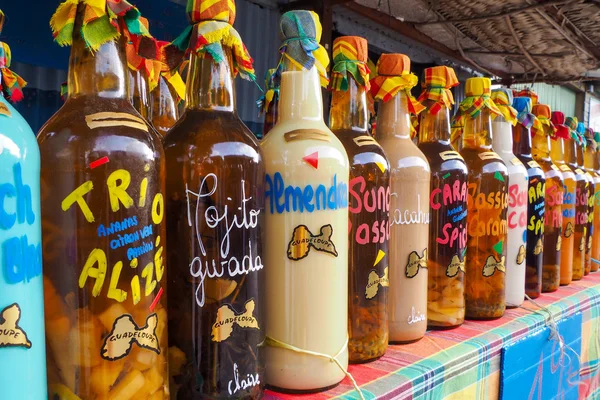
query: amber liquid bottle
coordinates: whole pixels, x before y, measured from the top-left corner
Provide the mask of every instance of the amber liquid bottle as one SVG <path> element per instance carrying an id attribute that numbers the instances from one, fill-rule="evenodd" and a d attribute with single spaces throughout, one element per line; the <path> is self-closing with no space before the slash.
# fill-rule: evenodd
<path id="1" fill-rule="evenodd" d="M 597 141 L 597 152 L 593 155 L 594 165 L 594 173 L 595 171 L 594 180 L 595 187 L 594 202 L 594 225 L 592 245 L 592 264 L 591 271 L 594 272 L 600 270 L 600 143 Z"/>
<path id="2" fill-rule="evenodd" d="M 513 151 L 516 156 L 526 167 L 528 174 L 528 193 L 527 198 L 528 202 L 527 223 L 526 268 L 525 293 L 532 298 L 537 298 L 541 294 L 542 284 L 542 274 L 544 251 L 544 220 L 545 198 L 545 176 L 543 171 L 531 155 L 531 136 L 530 129 L 519 123 L 513 127 Z"/>
<path id="3" fill-rule="evenodd" d="M 76 18 L 69 70 L 69 96 L 64 106 L 42 128 L 38 137 L 42 162 L 42 220 L 45 305 L 48 358 L 49 397 L 91 399 L 107 398 L 168 399 L 167 359 L 166 262 L 163 186 L 165 167 L 163 151 L 159 136 L 139 115 L 128 101 L 124 41 L 104 43 L 96 52 L 89 51 L 80 35 L 84 12 L 80 6 Z M 123 339 L 134 335 L 139 338 L 135 341 Z"/>
<path id="4" fill-rule="evenodd" d="M 382 356 L 387 349 L 388 337 L 387 305 L 388 297 L 389 275 L 388 262 L 390 178 L 389 163 L 380 145 L 369 135 L 367 125 L 366 88 L 349 76 L 349 87 L 347 91 L 333 90 L 330 114 L 330 128 L 342 143 L 347 152 L 350 163 L 349 194 L 348 198 L 349 220 L 348 326 L 349 334 L 349 362 L 354 363 L 367 362 Z"/>
<path id="5" fill-rule="evenodd" d="M 595 187 L 594 178 L 589 169 L 591 166 L 592 159 L 588 156 L 587 167 L 586 164 L 586 158 L 585 154 L 589 151 L 582 146 L 584 145 L 578 145 L 577 153 L 578 163 L 585 176 L 588 183 L 587 188 L 587 217 L 585 247 L 585 258 L 584 275 L 588 275 L 591 271 L 592 265 L 592 252 L 594 212 L 594 201 Z"/>
<path id="6" fill-rule="evenodd" d="M 585 266 L 585 254 L 588 210 L 587 201 L 588 201 L 587 194 L 589 184 L 583 172 L 578 164 L 577 157 L 577 142 L 572 138 L 565 141 L 565 157 L 567 164 L 573 172 L 576 181 L 575 200 L 574 248 L 572 280 L 579 280 L 583 278 Z"/>
<path id="7" fill-rule="evenodd" d="M 507 227 L 508 192 L 508 174 L 506 166 L 498 154 L 492 150 L 492 135 L 489 109 L 483 109 L 476 118 L 466 118 L 463 136 L 461 153 L 469 171 L 468 198 L 468 234 L 466 260 L 465 294 L 467 319 L 488 319 L 501 317 L 505 310 L 505 266 Z"/>
<path id="8" fill-rule="evenodd" d="M 562 242 L 562 226 L 563 222 L 562 213 L 562 207 L 564 192 L 564 181 L 561 173 L 558 167 L 554 164 L 550 158 L 550 137 L 542 132 L 537 132 L 533 137 L 533 158 L 540 166 L 544 172 L 545 176 L 545 204 L 543 254 L 542 285 L 542 292 L 552 292 L 558 289 L 560 285 L 560 269 Z M 544 126 L 547 130 L 553 128 Z"/>
<path id="9" fill-rule="evenodd" d="M 171 87 L 163 76 L 160 76 L 158 85 L 151 93 L 151 98 L 152 102 L 150 112 L 151 117 L 150 118 L 152 124 L 158 133 L 164 137 L 173 126 L 179 117 L 177 101 L 178 97 L 176 91 Z"/>
<path id="10" fill-rule="evenodd" d="M 432 172 L 431 177 L 429 248 L 428 271 L 428 326 L 434 328 L 451 328 L 464 323 L 465 307 L 464 297 L 465 257 L 467 242 L 467 199 L 468 171 L 462 156 L 450 145 L 450 132 L 449 109 L 441 103 L 441 108 L 435 115 L 428 110 L 436 103 L 428 99 L 424 104 L 428 109 L 421 114 L 419 138 L 419 147 L 427 158 Z"/>
<path id="11" fill-rule="evenodd" d="M 129 101 L 139 113 L 146 121 L 150 121 L 150 106 L 151 108 L 149 90 L 147 78 L 141 70 L 134 71 L 127 67 L 127 74 L 129 82 Z"/>
<path id="12" fill-rule="evenodd" d="M 171 311 L 170 336 L 172 358 L 179 357 L 177 365 L 170 364 L 170 373 L 174 388 L 171 392 L 172 399 L 260 398 L 265 383 L 263 357 L 259 346 L 265 339 L 263 304 L 264 277 L 263 260 L 264 164 L 258 143 L 236 114 L 230 47 L 222 46 L 226 56 L 224 62 L 216 63 L 208 53 L 191 53 L 185 110 L 177 124 L 164 139 L 167 168 L 166 186 L 168 229 L 174 240 L 166 259 L 174 270 L 169 281 Z"/>

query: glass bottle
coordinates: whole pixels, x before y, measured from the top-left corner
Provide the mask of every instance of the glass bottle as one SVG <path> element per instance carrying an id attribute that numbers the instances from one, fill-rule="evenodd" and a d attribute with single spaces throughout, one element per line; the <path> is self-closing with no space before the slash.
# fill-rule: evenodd
<path id="1" fill-rule="evenodd" d="M 348 204 L 349 216 L 349 232 L 348 317 L 349 343 L 348 347 L 350 363 L 366 362 L 381 357 L 387 349 L 388 335 L 387 307 L 389 279 L 388 263 L 390 176 L 389 163 L 382 148 L 368 133 L 367 116 L 366 84 L 368 84 L 368 75 L 359 83 L 349 72 L 345 72 L 348 85 L 346 90 L 336 87 L 335 81 L 343 78 L 336 75 L 334 66 L 331 84 L 332 96 L 329 123 L 330 128 L 345 147 L 350 163 L 350 171 Z M 343 57 L 343 63 L 367 63 L 367 41 L 359 37 L 342 37 L 336 38 L 333 45 L 333 56 L 336 61 Z M 358 55 L 356 60 L 349 60 L 339 51 L 340 45 L 346 49 L 352 47 Z"/>
<path id="2" fill-rule="evenodd" d="M 544 172 L 546 181 L 545 188 L 544 242 L 542 280 L 542 292 L 554 292 L 560 285 L 560 269 L 562 238 L 562 202 L 564 195 L 564 179 L 557 165 L 553 163 L 550 157 L 550 139 L 554 134 L 550 119 L 551 115 L 550 107 L 543 104 L 535 104 L 532 109 L 533 114 L 537 117 L 539 122 L 538 129 L 532 130 L 533 147 L 532 152 L 533 159 L 538 163 Z"/>
<path id="3" fill-rule="evenodd" d="M 26 83 L 9 69 L 11 61 L 8 45 L 0 42 L 4 57 L 0 56 L 0 88 L 0 196 L 0 272 L 0 351 L 0 385 L 3 399 L 47 399 L 45 335 L 44 331 L 41 226 L 40 199 L 40 159 L 38 146 L 33 132 L 25 120 L 6 99 L 10 98 L 15 101 L 23 96 L 20 87 Z M 9 76 L 18 80 L 16 86 L 10 87 Z M 4 15 L 0 9 L 0 32 L 4 21 Z"/>
<path id="4" fill-rule="evenodd" d="M 280 76 L 276 73 L 276 69 L 269 69 L 266 74 L 265 83 L 266 92 L 259 101 L 261 111 L 264 115 L 264 122 L 261 140 L 273 127 L 277 123 L 280 91 L 279 87 Z"/>
<path id="5" fill-rule="evenodd" d="M 585 266 L 585 251 L 587 224 L 587 187 L 588 183 L 586 178 L 578 163 L 577 154 L 577 135 L 575 131 L 577 124 L 576 119 L 569 117 L 565 120 L 565 124 L 568 128 L 571 136 L 570 140 L 565 139 L 565 160 L 570 169 L 573 171 L 576 184 L 575 197 L 575 212 L 574 235 L 574 250 L 573 263 L 572 280 L 579 280 L 583 278 Z"/>
<path id="6" fill-rule="evenodd" d="M 562 174 L 564 180 L 562 210 L 562 240 L 560 264 L 560 285 L 567 285 L 571 283 L 573 272 L 574 246 L 575 207 L 576 189 L 576 182 L 574 173 L 565 161 L 565 149 L 570 145 L 569 138 L 570 135 L 569 130 L 564 124 L 565 118 L 562 112 L 553 111 L 551 121 L 556 129 L 556 134 L 552 137 L 551 144 L 551 159 L 554 164 L 557 165 Z"/>
<path id="7" fill-rule="evenodd" d="M 164 203 L 164 154 L 159 136 L 138 114 L 128 100 L 129 91 L 125 61 L 125 42 L 122 34 L 118 41 L 109 40 L 95 49 L 89 49 L 82 34 L 82 25 L 87 5 L 80 3 L 77 7 L 73 33 L 68 82 L 69 95 L 65 104 L 42 128 L 38 137 L 41 155 L 42 219 L 45 313 L 48 353 L 47 363 L 50 398 L 133 398 L 137 399 L 166 398 L 169 392 L 167 376 L 167 334 L 165 242 Z M 106 26 L 96 25 L 96 29 L 111 29 L 107 18 Z"/>
<path id="8" fill-rule="evenodd" d="M 592 263 L 591 270 L 592 272 L 600 270 L 600 132 L 594 132 L 594 141 L 596 145 L 596 151 L 593 157 L 593 168 L 595 173 L 594 178 L 595 189 L 594 200 L 594 219 L 593 226 L 594 224 L 592 246 Z"/>
<path id="9" fill-rule="evenodd" d="M 528 191 L 527 200 L 528 204 L 527 225 L 526 270 L 525 293 L 532 298 L 537 298 L 541 294 L 542 284 L 542 275 L 544 251 L 544 245 L 545 185 L 545 177 L 544 172 L 532 156 L 531 133 L 530 129 L 534 122 L 535 117 L 531 112 L 531 99 L 527 97 L 514 97 L 513 106 L 519 114 L 519 121 L 513 128 L 513 152 L 526 167 L 528 174 Z"/>
<path id="10" fill-rule="evenodd" d="M 467 319 L 488 319 L 501 317 L 505 310 L 505 272 L 508 196 L 508 170 L 501 158 L 492 148 L 492 135 L 490 110 L 484 107 L 476 117 L 465 116 L 465 121 L 461 153 L 466 162 L 469 173 L 468 204 L 468 235 L 466 259 L 466 279 L 465 294 Z M 478 86 L 489 89 L 491 84 L 489 78 L 469 78 L 467 82 L 466 92 L 476 95 L 483 95 L 483 91 L 474 92 L 470 87 Z"/>
<path id="11" fill-rule="evenodd" d="M 427 325 L 427 271 L 429 227 L 430 220 L 429 205 L 431 172 L 426 157 L 411 139 L 411 124 L 409 105 L 417 101 L 410 97 L 410 87 L 400 90 L 395 94 L 383 99 L 375 92 L 373 82 L 371 89 L 379 103 L 378 107 L 377 128 L 378 139 L 390 162 L 391 175 L 390 230 L 390 272 L 388 315 L 390 342 L 409 342 L 418 340 L 424 336 Z M 406 81 L 413 77 L 415 85 L 418 78 L 410 73 L 410 60 L 407 56 L 399 54 L 382 54 L 378 62 L 378 73 L 382 80 L 390 76 L 404 76 Z"/>
<path id="12" fill-rule="evenodd" d="M 179 388 L 170 395 L 177 399 L 256 398 L 261 397 L 265 382 L 262 344 L 265 340 L 263 236 L 264 216 L 264 161 L 257 141 L 236 113 L 232 52 L 230 47 L 220 43 L 225 58 L 218 63 L 207 51 L 191 52 L 187 84 L 185 111 L 176 125 L 164 138 L 167 172 L 166 180 L 168 229 L 177 240 L 173 244 L 166 260 L 175 270 L 169 281 L 170 298 L 170 342 L 172 354 L 180 356 L 177 365 L 170 364 L 171 380 Z"/>
<path id="13" fill-rule="evenodd" d="M 449 328 L 461 325 L 464 321 L 465 306 L 464 298 L 465 257 L 467 237 L 467 195 L 468 173 L 465 162 L 457 151 L 450 145 L 450 125 L 449 110 L 444 103 L 425 99 L 424 104 L 427 108 L 421 115 L 419 138 L 419 148 L 427 158 L 431 171 L 430 220 L 428 270 L 428 326 L 432 328 Z M 430 67 L 431 73 L 425 73 L 424 91 L 428 91 L 433 84 L 429 76 L 446 77 L 444 86 L 448 90 L 458 82 L 454 72 L 450 67 Z"/>
<path id="14" fill-rule="evenodd" d="M 174 87 L 169 84 L 165 76 L 161 75 L 157 86 L 150 94 L 152 102 L 150 112 L 151 117 L 150 118 L 152 124 L 158 133 L 164 137 L 179 118 L 178 103 L 180 99 Z"/>
<path id="15" fill-rule="evenodd" d="M 594 177 L 590 172 L 592 164 L 591 154 L 587 156 L 587 164 L 586 161 L 586 154 L 594 152 L 590 147 L 589 139 L 594 140 L 588 134 L 584 124 L 580 122 L 578 125 L 578 132 L 580 139 L 580 143 L 578 147 L 578 163 L 583 171 L 588 182 L 587 191 L 587 209 L 588 213 L 586 229 L 585 266 L 584 275 L 588 275 L 591 271 L 592 265 L 592 251 L 594 212 L 594 196 L 595 192 Z"/>
<path id="16" fill-rule="evenodd" d="M 507 222 L 506 257 L 506 280 L 505 285 L 506 307 L 511 308 L 520 306 L 525 299 L 525 285 L 526 265 L 525 261 L 527 237 L 527 206 L 528 182 L 527 171 L 524 165 L 513 153 L 512 125 L 516 123 L 516 111 L 512 106 L 513 95 L 511 89 L 499 89 L 492 92 L 492 99 L 502 114 L 492 119 L 492 147 L 503 160 L 508 170 L 508 199 Z"/>
<path id="17" fill-rule="evenodd" d="M 140 70 L 132 70 L 131 68 L 127 68 L 127 74 L 130 88 L 129 93 L 129 101 L 139 113 L 146 121 L 149 121 L 150 109 L 150 94 L 148 86 L 148 81 L 144 73 Z"/>
<path id="18" fill-rule="evenodd" d="M 265 240 L 269 243 L 265 257 L 265 264 L 271 266 L 266 278 L 266 294 L 273 300 L 266 303 L 266 348 L 267 384 L 280 390 L 302 392 L 321 390 L 338 384 L 345 376 L 344 371 L 327 357 L 303 353 L 309 351 L 335 358 L 344 369 L 348 364 L 348 194 L 349 162 L 343 144 L 329 129 L 323 121 L 323 104 L 320 78 L 316 62 L 308 71 L 289 59 L 301 55 L 308 56 L 298 39 L 299 31 L 303 32 L 314 45 L 318 46 L 321 29 L 317 14 L 307 11 L 291 11 L 282 15 L 280 25 L 284 40 L 290 38 L 282 57 L 281 90 L 278 122 L 261 142 L 266 164 L 266 195 Z M 290 350 L 290 345 L 300 351 Z M 318 52 L 326 51 L 320 46 Z"/>

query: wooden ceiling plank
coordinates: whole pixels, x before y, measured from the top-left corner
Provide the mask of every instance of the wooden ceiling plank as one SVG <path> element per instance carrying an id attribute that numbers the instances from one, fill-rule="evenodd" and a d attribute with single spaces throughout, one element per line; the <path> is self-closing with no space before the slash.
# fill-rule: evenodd
<path id="1" fill-rule="evenodd" d="M 545 76 L 547 75 L 545 70 L 535 61 L 524 46 L 517 34 L 512 23 L 511 18 L 508 14 L 505 18 L 508 27 L 517 45 L 520 49 L 523 54 L 535 68 Z"/>

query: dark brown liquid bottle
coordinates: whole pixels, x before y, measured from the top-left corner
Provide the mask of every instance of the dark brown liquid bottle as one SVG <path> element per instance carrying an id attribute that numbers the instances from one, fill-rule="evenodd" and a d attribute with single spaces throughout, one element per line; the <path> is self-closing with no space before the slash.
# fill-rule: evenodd
<path id="1" fill-rule="evenodd" d="M 65 104 L 40 131 L 38 139 L 41 153 L 42 216 L 45 306 L 48 352 L 49 397 L 89 399 L 108 398 L 165 398 L 168 394 L 167 363 L 166 256 L 163 187 L 165 168 L 163 149 L 158 134 L 142 119 L 129 102 L 123 35 L 120 41 L 108 41 L 92 52 L 80 35 L 86 5 L 80 3 L 77 8 L 69 70 L 69 96 Z"/>
<path id="2" fill-rule="evenodd" d="M 533 158 L 541 167 L 545 175 L 545 204 L 543 254 L 542 285 L 542 292 L 554 292 L 560 285 L 560 274 L 562 242 L 562 227 L 563 223 L 562 208 L 565 185 L 562 174 L 557 166 L 552 161 L 550 157 L 550 138 L 553 134 L 553 127 L 550 121 L 551 111 L 547 105 L 537 104 L 532 107 L 533 114 L 539 119 L 539 125 L 532 132 L 533 145 L 532 154 Z"/>
<path id="3" fill-rule="evenodd" d="M 146 121 L 149 121 L 150 109 L 150 96 L 147 78 L 141 70 L 133 70 L 127 67 L 127 74 L 129 82 L 129 101 L 139 113 Z"/>
<path id="4" fill-rule="evenodd" d="M 177 93 L 174 87 L 167 82 L 167 78 L 161 75 L 157 86 L 151 93 L 151 99 L 152 101 L 150 113 L 150 119 L 152 124 L 159 134 L 164 137 L 173 126 L 179 117 L 179 113 L 177 104 L 180 98 Z"/>
<path id="5" fill-rule="evenodd" d="M 584 124 L 580 121 L 577 128 L 577 134 L 579 138 L 577 146 L 577 159 L 579 167 L 587 182 L 586 193 L 587 219 L 585 233 L 585 250 L 584 275 L 588 275 L 591 271 L 592 237 L 594 211 L 593 198 L 595 190 L 594 178 L 585 167 L 585 155 L 587 144 L 585 136 L 586 129 Z"/>
<path id="6" fill-rule="evenodd" d="M 512 106 L 517 110 L 519 121 L 513 128 L 513 151 L 516 157 L 525 165 L 528 175 L 528 187 L 527 202 L 528 206 L 527 219 L 526 269 L 525 294 L 532 298 L 537 298 L 541 294 L 542 286 L 542 274 L 544 251 L 544 225 L 545 203 L 545 175 L 538 163 L 532 158 L 531 129 L 535 117 L 531 112 L 531 99 L 527 97 L 514 97 Z"/>
<path id="7" fill-rule="evenodd" d="M 450 133 L 449 110 L 444 104 L 425 99 L 424 104 L 427 108 L 421 115 L 419 138 L 419 147 L 428 160 L 431 170 L 430 225 L 428 271 L 428 326 L 435 328 L 450 328 L 464 323 L 465 308 L 464 295 L 465 257 L 467 242 L 467 197 L 468 173 L 466 165 L 462 157 L 450 144 Z M 432 75 L 450 77 L 445 89 L 450 89 L 454 82 L 458 83 L 453 70 L 446 67 L 433 67 Z M 428 80 L 429 74 L 425 74 L 425 92 L 432 83 Z M 431 111 L 435 105 L 436 111 Z"/>
<path id="8" fill-rule="evenodd" d="M 579 280 L 583 278 L 585 267 L 585 257 L 586 237 L 588 212 L 587 201 L 588 182 L 583 171 L 578 163 L 577 152 L 577 142 L 578 138 L 576 132 L 577 120 L 571 117 L 566 117 L 565 125 L 569 128 L 571 136 L 571 140 L 565 140 L 565 157 L 567 164 L 574 173 L 576 182 L 575 201 L 575 209 L 574 248 L 573 267 L 572 280 Z"/>
<path id="9" fill-rule="evenodd" d="M 175 240 L 167 258 L 174 271 L 169 281 L 172 309 L 170 346 L 181 356 L 181 364 L 170 369 L 173 381 L 180 388 L 170 393 L 173 399 L 261 398 L 264 382 L 261 344 L 265 339 L 262 308 L 263 298 L 262 232 L 264 204 L 264 165 L 258 142 L 236 114 L 231 49 L 223 45 L 225 58 L 218 63 L 207 52 L 191 53 L 185 110 L 177 124 L 164 139 L 167 162 L 167 181 L 166 185 L 168 228 Z"/>
<path id="10" fill-rule="evenodd" d="M 345 73 L 348 87 L 344 90 L 336 86 L 336 82 L 342 78 L 334 72 L 331 81 L 332 95 L 329 124 L 332 131 L 342 143 L 347 152 L 350 163 L 349 194 L 349 227 L 348 298 L 349 362 L 354 363 L 365 362 L 381 357 L 387 349 L 388 335 L 387 307 L 389 280 L 388 262 L 390 175 L 389 163 L 382 148 L 368 133 L 365 79 L 359 76 L 362 85 L 349 73 Z M 357 37 L 339 37 L 334 43 L 333 58 L 339 62 L 366 62 L 367 52 L 367 40 Z M 361 60 L 348 60 L 340 50 L 340 44 L 360 50 L 358 58 L 365 57 Z"/>
<path id="11" fill-rule="evenodd" d="M 469 171 L 468 198 L 468 234 L 466 260 L 465 294 L 467 319 L 486 319 L 502 317 L 505 310 L 505 269 L 508 197 L 508 174 L 506 166 L 498 154 L 493 151 L 490 110 L 484 107 L 475 118 L 465 116 L 461 153 Z M 466 92 L 482 95 L 489 90 L 491 84 L 489 78 L 471 78 L 467 81 Z M 471 80 L 484 80 L 481 84 L 477 85 Z M 475 91 L 475 86 L 481 86 L 484 91 Z"/>

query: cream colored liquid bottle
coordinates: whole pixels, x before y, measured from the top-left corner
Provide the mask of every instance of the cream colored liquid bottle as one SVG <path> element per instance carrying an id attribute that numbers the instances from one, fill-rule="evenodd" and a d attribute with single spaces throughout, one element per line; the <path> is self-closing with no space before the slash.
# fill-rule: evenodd
<path id="1" fill-rule="evenodd" d="M 349 162 L 343 145 L 324 123 L 322 97 L 318 73 L 315 67 L 308 70 L 300 69 L 285 59 L 282 74 L 278 121 L 261 143 L 266 166 L 265 197 L 265 263 L 268 270 L 266 277 L 266 326 L 266 383 L 282 391 L 314 391 L 330 387 L 340 382 L 346 374 L 335 364 L 325 357 L 301 353 L 309 351 L 336 358 L 345 369 L 348 364 L 348 194 Z M 295 11 L 282 15 L 282 26 L 287 15 L 299 13 L 305 18 L 307 11 Z"/>

